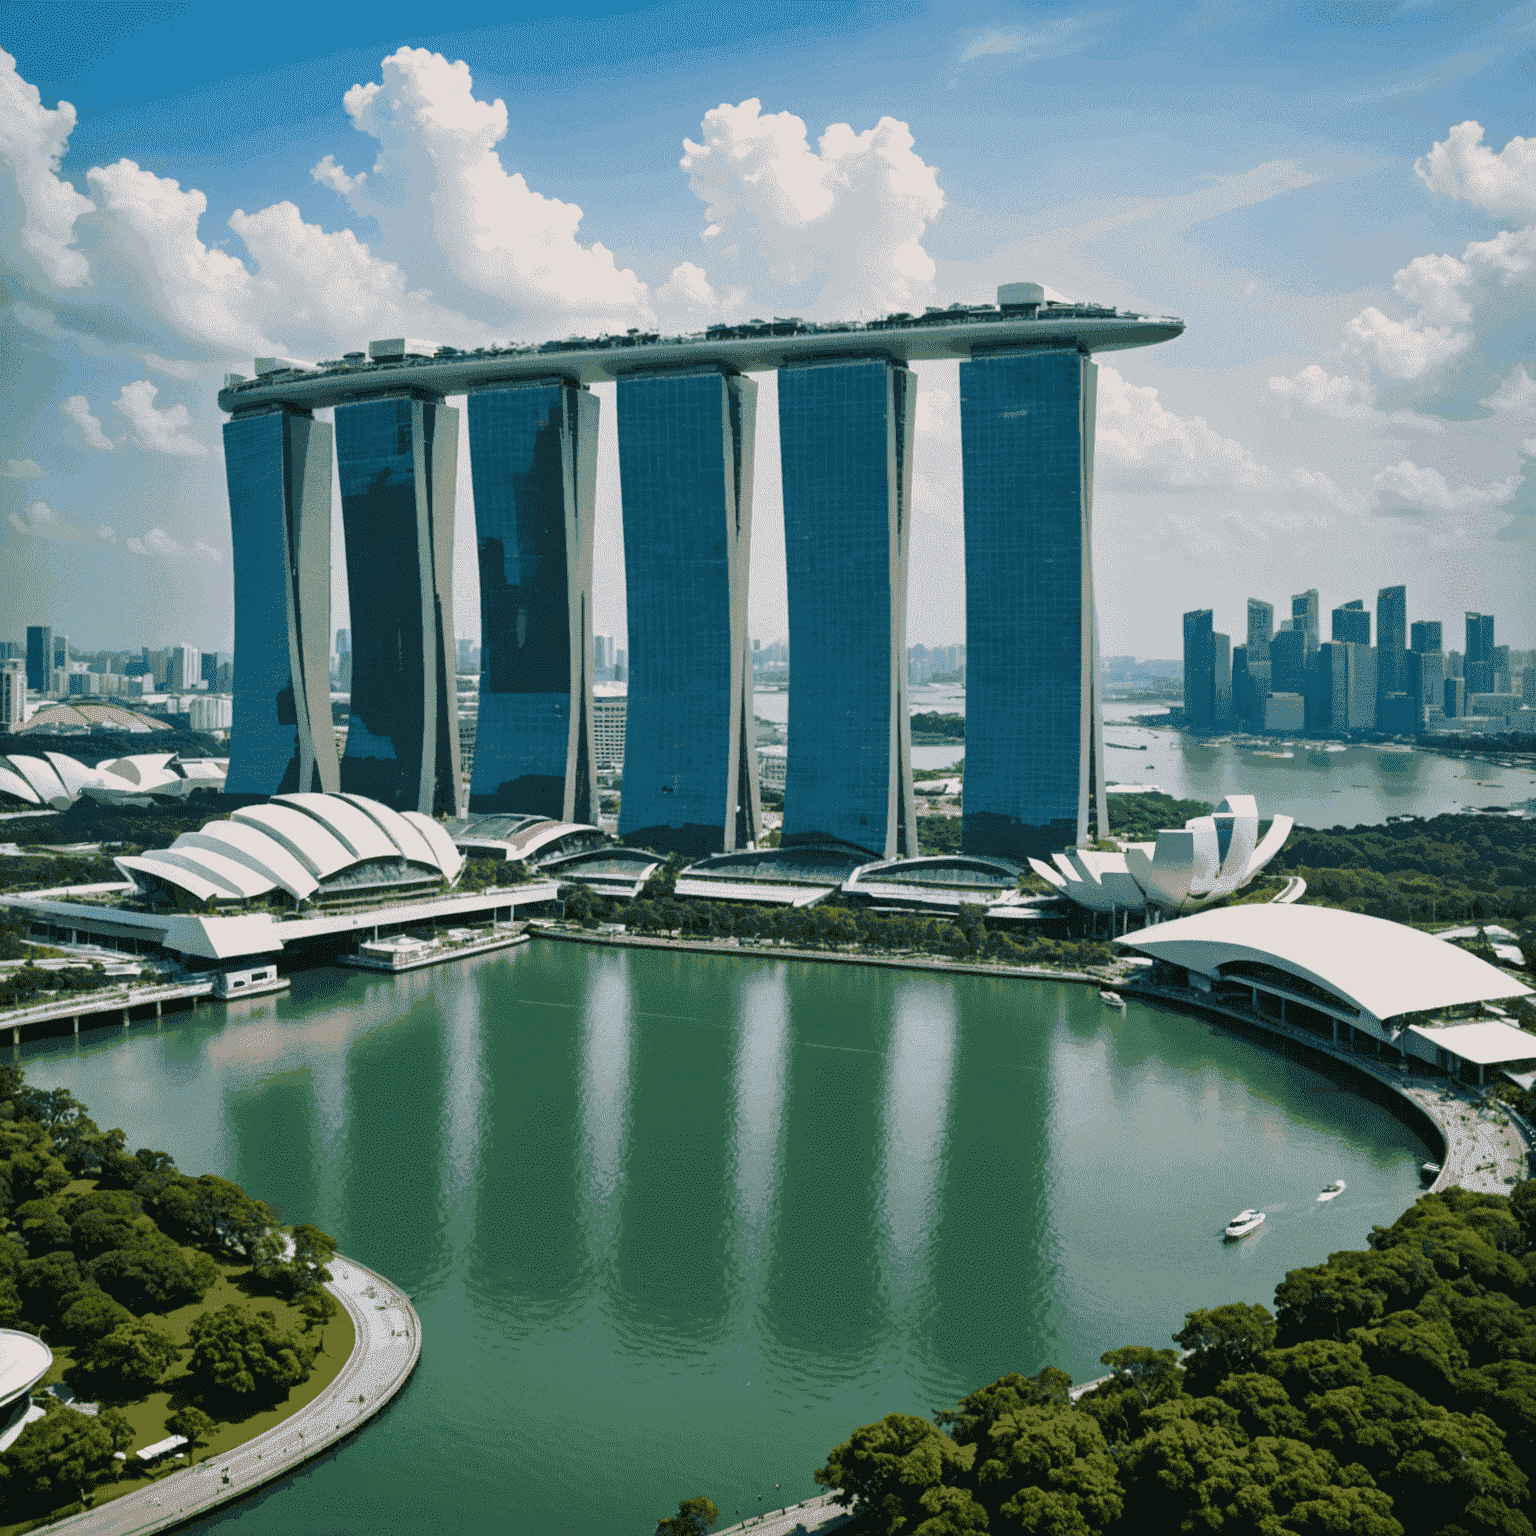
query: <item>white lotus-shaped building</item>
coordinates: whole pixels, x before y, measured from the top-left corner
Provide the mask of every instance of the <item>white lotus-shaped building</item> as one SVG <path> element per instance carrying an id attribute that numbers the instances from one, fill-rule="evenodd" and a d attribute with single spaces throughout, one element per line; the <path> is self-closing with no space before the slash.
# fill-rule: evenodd
<path id="1" fill-rule="evenodd" d="M 63 753 L 48 750 L 40 755 L 11 754 L 0 758 L 0 805 L 66 809 L 82 796 L 110 805 L 148 806 L 183 799 L 199 791 L 221 792 L 225 784 L 225 764 L 221 759 L 180 760 L 175 753 L 138 754 L 99 761 L 93 768 Z"/>
<path id="2" fill-rule="evenodd" d="M 1182 829 L 1161 829 L 1156 843 L 1131 843 L 1114 852 L 1075 849 L 1052 855 L 1053 865 L 1032 858 L 1028 861 L 1034 872 L 1084 909 L 1107 913 L 1185 913 L 1244 888 L 1277 855 L 1293 828 L 1293 818 L 1277 814 L 1261 842 L 1258 837 L 1259 814 L 1254 796 L 1233 794 L 1223 800 L 1212 815 L 1190 819 Z"/>

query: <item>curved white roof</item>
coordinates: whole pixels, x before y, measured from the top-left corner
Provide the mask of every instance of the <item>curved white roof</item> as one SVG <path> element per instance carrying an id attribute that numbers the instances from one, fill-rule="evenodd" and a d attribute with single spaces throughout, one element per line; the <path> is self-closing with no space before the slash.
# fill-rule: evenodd
<path id="1" fill-rule="evenodd" d="M 0 1406 L 10 1404 L 34 1386 L 53 1364 L 53 1356 L 49 1347 L 36 1336 L 18 1330 L 0 1329 Z"/>
<path id="2" fill-rule="evenodd" d="M 182 862 L 170 862 L 162 852 L 140 855 L 122 855 L 114 857 L 114 864 L 131 879 L 135 870 L 175 885 L 200 901 L 223 898 L 228 899 L 230 892 L 220 885 L 189 868 Z"/>
<path id="3" fill-rule="evenodd" d="M 40 803 L 41 798 L 20 774 L 0 763 L 0 792 L 12 795 L 26 803 L 35 805 Z"/>
<path id="4" fill-rule="evenodd" d="M 436 861 L 446 877 L 451 881 L 456 880 L 466 861 L 465 856 L 459 852 L 446 828 L 428 816 L 418 811 L 401 812 L 403 819 L 419 830 L 434 852 Z"/>
<path id="5" fill-rule="evenodd" d="M 1532 989 L 1466 951 L 1403 924 L 1318 906 L 1264 903 L 1216 909 L 1161 923 L 1114 941 L 1121 947 L 1215 978 L 1223 965 L 1243 961 L 1267 964 L 1313 982 L 1381 1021 L 1400 1014 L 1529 994 Z"/>
<path id="6" fill-rule="evenodd" d="M 73 798 L 77 798 L 85 787 L 99 785 L 105 776 L 64 754 L 50 751 L 44 754 L 59 777 L 66 790 Z"/>
<path id="7" fill-rule="evenodd" d="M 12 755 L 8 758 L 10 763 L 29 783 L 41 800 L 59 809 L 66 809 L 73 799 L 56 772 L 44 759 L 28 755 Z"/>
<path id="8" fill-rule="evenodd" d="M 339 798 L 355 806 L 374 821 L 407 859 L 431 866 L 438 866 L 438 858 L 431 845 L 419 830 L 394 809 L 355 794 L 343 793 Z"/>
<path id="9" fill-rule="evenodd" d="M 266 805 L 240 808 L 229 819 L 211 820 L 198 831 L 181 834 L 169 848 L 115 860 L 129 878 L 136 872 L 180 887 L 198 900 L 256 897 L 279 887 L 301 902 L 311 897 L 326 878 L 371 859 L 401 859 L 442 872 L 453 883 L 465 863 L 445 829 L 418 813 L 403 814 L 359 796 L 297 794 L 278 797 Z"/>
<path id="10" fill-rule="evenodd" d="M 379 823 L 342 797 L 312 792 L 300 792 L 273 797 L 273 803 L 292 806 L 318 821 L 335 835 L 351 852 L 356 860 L 400 857 L 400 850 L 384 832 Z"/>
<path id="11" fill-rule="evenodd" d="M 291 807 L 270 803 L 237 809 L 230 814 L 233 821 L 257 827 L 280 844 L 316 877 L 323 879 L 355 862 L 353 853 L 318 820 Z"/>
<path id="12" fill-rule="evenodd" d="M 199 849 L 221 854 L 268 878 L 298 900 L 306 899 L 317 887 L 318 882 L 308 869 L 274 838 L 256 827 L 232 821 L 213 821 L 199 831 L 180 835 L 172 845 L 173 849 Z"/>

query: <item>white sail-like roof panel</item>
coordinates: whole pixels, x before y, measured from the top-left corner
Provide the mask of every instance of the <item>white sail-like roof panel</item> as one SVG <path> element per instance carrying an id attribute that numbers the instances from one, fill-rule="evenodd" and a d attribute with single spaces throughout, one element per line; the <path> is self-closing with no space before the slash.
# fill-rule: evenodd
<path id="1" fill-rule="evenodd" d="M 435 853 L 436 861 L 446 877 L 452 882 L 457 879 L 466 861 L 465 857 L 458 849 L 446 829 L 430 817 L 418 811 L 407 811 L 400 813 L 404 819 L 420 831 Z"/>
<path id="2" fill-rule="evenodd" d="M 169 863 L 163 853 L 151 852 L 141 855 L 123 855 L 114 858 L 114 863 L 130 879 L 138 872 L 150 875 L 179 887 L 199 901 L 228 899 L 230 894 L 225 888 L 179 862 Z"/>
<path id="3" fill-rule="evenodd" d="M 355 855 L 322 822 L 291 807 L 273 803 L 239 808 L 230 814 L 233 821 L 256 826 L 279 842 L 316 878 L 323 879 L 355 863 Z"/>
<path id="4" fill-rule="evenodd" d="M 276 887 L 278 882 L 224 853 L 206 848 L 173 845 L 170 849 L 155 850 L 156 857 L 165 862 L 188 870 L 222 887 L 228 895 L 247 899 L 267 893 Z"/>
<path id="5" fill-rule="evenodd" d="M 273 803 L 292 806 L 317 820 L 347 846 L 356 859 L 400 858 L 400 851 L 375 820 L 340 796 L 311 792 L 300 792 L 274 797 Z"/>
<path id="6" fill-rule="evenodd" d="M 298 900 L 306 899 L 317 887 L 318 881 L 278 840 L 257 827 L 232 821 L 215 821 L 207 824 L 200 831 L 182 834 L 172 844 L 173 849 L 196 848 L 224 855 L 268 878 Z"/>
<path id="7" fill-rule="evenodd" d="M 104 783 L 105 775 L 62 753 L 47 751 L 45 757 L 58 775 L 66 790 L 73 798 L 77 798 L 85 788 Z"/>
<path id="8" fill-rule="evenodd" d="M 28 804 L 36 805 L 41 803 L 41 797 L 19 773 L 0 763 L 0 793 L 10 794 Z"/>
<path id="9" fill-rule="evenodd" d="M 8 762 L 22 775 L 33 789 L 41 801 L 60 810 L 66 809 L 73 802 L 73 798 L 52 766 L 42 758 L 27 755 L 11 754 Z"/>
<path id="10" fill-rule="evenodd" d="M 375 800 L 344 792 L 340 798 L 356 807 L 371 818 L 391 840 L 406 859 L 433 867 L 438 867 L 438 859 L 431 845 L 418 828 L 397 811 Z"/>

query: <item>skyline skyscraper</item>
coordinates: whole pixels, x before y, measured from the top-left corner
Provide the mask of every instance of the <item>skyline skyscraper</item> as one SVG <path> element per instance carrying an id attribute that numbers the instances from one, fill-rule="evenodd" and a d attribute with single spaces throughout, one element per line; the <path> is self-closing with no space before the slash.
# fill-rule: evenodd
<path id="1" fill-rule="evenodd" d="M 308 411 L 270 405 L 236 416 L 222 427 L 230 512 L 235 618 L 234 644 L 240 660 L 239 686 L 233 700 L 227 793 L 249 795 L 338 790 L 339 772 L 329 698 L 328 658 L 332 505 L 332 426 L 315 421 Z"/>
<path id="2" fill-rule="evenodd" d="M 53 668 L 53 632 L 50 626 L 37 625 L 26 628 L 26 675 L 28 688 L 40 692 L 46 692 L 50 690 Z"/>
<path id="3" fill-rule="evenodd" d="M 593 824 L 598 819 L 593 754 L 591 594 L 599 400 L 587 390 L 562 379 L 483 386 L 470 391 L 467 403 L 480 575 L 481 677 L 469 812 L 519 812 Z"/>
<path id="4" fill-rule="evenodd" d="M 715 364 L 688 370 L 626 375 L 617 382 L 618 431 L 628 614 L 628 680 L 624 783 L 620 806 L 619 836 L 669 851 L 698 855 L 743 847 L 760 836 L 760 811 L 746 631 L 757 386 L 752 380 Z"/>
<path id="5" fill-rule="evenodd" d="M 916 375 L 882 356 L 799 364 L 779 370 L 778 387 L 789 625 L 795 647 L 789 703 L 783 844 L 834 839 L 887 858 L 917 853 L 907 700 L 906 600 Z M 975 640 L 971 640 L 970 686 L 975 687 Z"/>
<path id="6" fill-rule="evenodd" d="M 1492 692 L 1493 682 L 1494 616 L 1468 611 L 1465 615 L 1465 628 L 1466 646 L 1464 668 L 1467 695 Z"/>
<path id="7" fill-rule="evenodd" d="M 1415 621 L 1411 626 L 1410 649 L 1416 653 L 1442 652 L 1442 623 L 1438 621 Z"/>
<path id="8" fill-rule="evenodd" d="M 1384 720 L 1389 713 L 1387 702 L 1390 695 L 1407 693 L 1407 645 L 1408 635 L 1406 597 L 1406 586 L 1398 585 L 1378 590 L 1376 624 L 1378 720 Z"/>
<path id="9" fill-rule="evenodd" d="M 1316 652 L 1318 647 L 1320 618 L 1318 589 L 1314 588 L 1299 594 L 1293 594 L 1291 601 L 1293 626 L 1303 631 L 1305 638 L 1305 657 L 1308 661 Z"/>
<path id="10" fill-rule="evenodd" d="M 1249 597 L 1247 605 L 1247 626 L 1246 643 L 1250 674 L 1256 665 L 1269 660 L 1269 648 L 1274 632 L 1274 605 L 1260 599 Z"/>
<path id="11" fill-rule="evenodd" d="M 1183 696 L 1185 719 L 1196 726 L 1212 724 L 1216 717 L 1216 678 L 1213 609 L 1199 609 L 1183 614 Z"/>
<path id="12" fill-rule="evenodd" d="M 1365 609 L 1363 600 L 1356 599 L 1332 609 L 1331 622 L 1331 639 L 1345 643 L 1370 646 L 1371 615 Z"/>
<path id="13" fill-rule="evenodd" d="M 1100 684 L 1092 559 L 1092 505 L 1097 366 L 1075 348 L 978 353 L 960 365 L 967 605 L 967 737 L 961 847 L 967 852 L 1025 858 L 1087 841 L 1090 813 L 1100 836 L 1107 835 Z M 792 670 L 798 686 L 799 650 Z"/>
<path id="14" fill-rule="evenodd" d="M 455 677 L 452 570 L 458 411 L 434 396 L 415 390 L 342 403 L 334 411 L 349 592 L 367 594 L 368 600 L 351 611 L 353 668 L 350 721 L 340 775 L 342 790 L 368 796 L 396 809 L 454 815 L 464 812 Z"/>

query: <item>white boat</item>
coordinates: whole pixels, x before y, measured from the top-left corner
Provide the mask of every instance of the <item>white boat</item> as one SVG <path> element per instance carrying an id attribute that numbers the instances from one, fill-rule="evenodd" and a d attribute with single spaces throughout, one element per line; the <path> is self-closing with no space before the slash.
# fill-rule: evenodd
<path id="1" fill-rule="evenodd" d="M 1315 1199 L 1319 1202 L 1331 1201 L 1343 1192 L 1347 1187 L 1344 1180 L 1336 1180 L 1325 1186 Z"/>
<path id="2" fill-rule="evenodd" d="M 1243 1211 L 1228 1224 L 1224 1233 L 1225 1239 L 1236 1239 L 1244 1237 L 1257 1229 L 1265 1220 L 1264 1212 L 1256 1209 L 1248 1209 Z"/>
<path id="3" fill-rule="evenodd" d="M 1425 1183 L 1432 1183 L 1438 1179 L 1442 1171 L 1442 1164 L 1430 1161 L 1421 1165 L 1420 1176 Z"/>
<path id="4" fill-rule="evenodd" d="M 1107 1005 L 1124 1010 L 1125 1006 L 1124 1000 L 1118 993 L 1108 989 L 1100 989 L 1098 994 L 1101 1001 Z"/>

